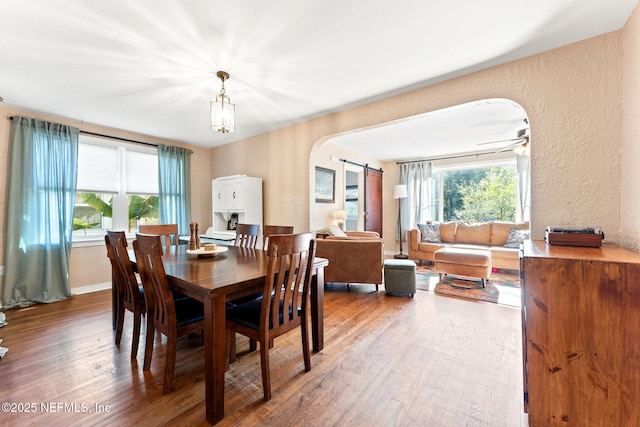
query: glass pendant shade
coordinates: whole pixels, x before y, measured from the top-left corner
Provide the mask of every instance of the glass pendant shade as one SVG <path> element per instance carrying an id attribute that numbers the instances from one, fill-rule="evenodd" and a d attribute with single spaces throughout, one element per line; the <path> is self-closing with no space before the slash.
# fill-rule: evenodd
<path id="1" fill-rule="evenodd" d="M 211 101 L 211 121 L 212 129 L 222 133 L 234 132 L 235 126 L 235 105 L 231 103 L 229 97 L 223 94 L 216 95 L 215 101 Z"/>

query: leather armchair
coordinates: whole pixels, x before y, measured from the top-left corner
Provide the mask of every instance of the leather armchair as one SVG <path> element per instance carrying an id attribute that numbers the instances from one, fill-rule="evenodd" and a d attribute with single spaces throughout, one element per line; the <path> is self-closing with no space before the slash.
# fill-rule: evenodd
<path id="1" fill-rule="evenodd" d="M 317 239 L 316 256 L 328 259 L 330 264 L 324 270 L 325 282 L 376 284 L 376 291 L 383 280 L 384 246 L 383 241 L 376 232 L 346 232 L 347 237 L 331 236 Z"/>

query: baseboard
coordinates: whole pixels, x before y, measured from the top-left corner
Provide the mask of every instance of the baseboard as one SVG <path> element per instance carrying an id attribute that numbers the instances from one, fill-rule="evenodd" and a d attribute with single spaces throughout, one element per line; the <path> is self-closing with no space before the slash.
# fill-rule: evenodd
<path id="1" fill-rule="evenodd" d="M 111 289 L 112 285 L 112 282 L 107 282 L 91 285 L 89 285 L 71 289 L 71 293 L 76 295 L 83 294 L 100 291 L 104 290 Z"/>

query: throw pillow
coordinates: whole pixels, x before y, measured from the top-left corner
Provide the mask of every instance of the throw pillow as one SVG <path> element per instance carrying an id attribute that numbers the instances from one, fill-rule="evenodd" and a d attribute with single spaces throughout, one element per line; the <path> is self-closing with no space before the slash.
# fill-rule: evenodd
<path id="1" fill-rule="evenodd" d="M 524 230 L 510 229 L 506 244 L 503 246 L 509 248 L 519 248 L 521 243 L 526 239 L 530 239 L 530 234 L 529 230 Z"/>
<path id="2" fill-rule="evenodd" d="M 347 237 L 347 236 L 344 231 L 343 231 L 336 225 L 330 225 L 328 229 L 329 233 L 330 236 L 343 237 Z"/>
<path id="3" fill-rule="evenodd" d="M 421 242 L 434 243 L 440 243 L 441 239 L 439 227 L 440 223 L 432 223 L 430 224 L 419 224 L 417 225 L 420 231 L 421 237 Z"/>

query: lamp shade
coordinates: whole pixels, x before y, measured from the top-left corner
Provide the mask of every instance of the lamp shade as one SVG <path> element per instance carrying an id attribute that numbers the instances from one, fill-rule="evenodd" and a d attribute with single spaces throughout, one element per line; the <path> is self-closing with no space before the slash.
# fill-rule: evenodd
<path id="1" fill-rule="evenodd" d="M 339 211 L 338 210 L 335 216 L 336 219 L 346 219 L 347 215 L 346 216 L 346 211 L 342 210 Z"/>
<path id="2" fill-rule="evenodd" d="M 393 198 L 396 199 L 408 198 L 407 191 L 407 186 L 405 185 L 395 185 L 394 187 L 394 191 Z"/>

